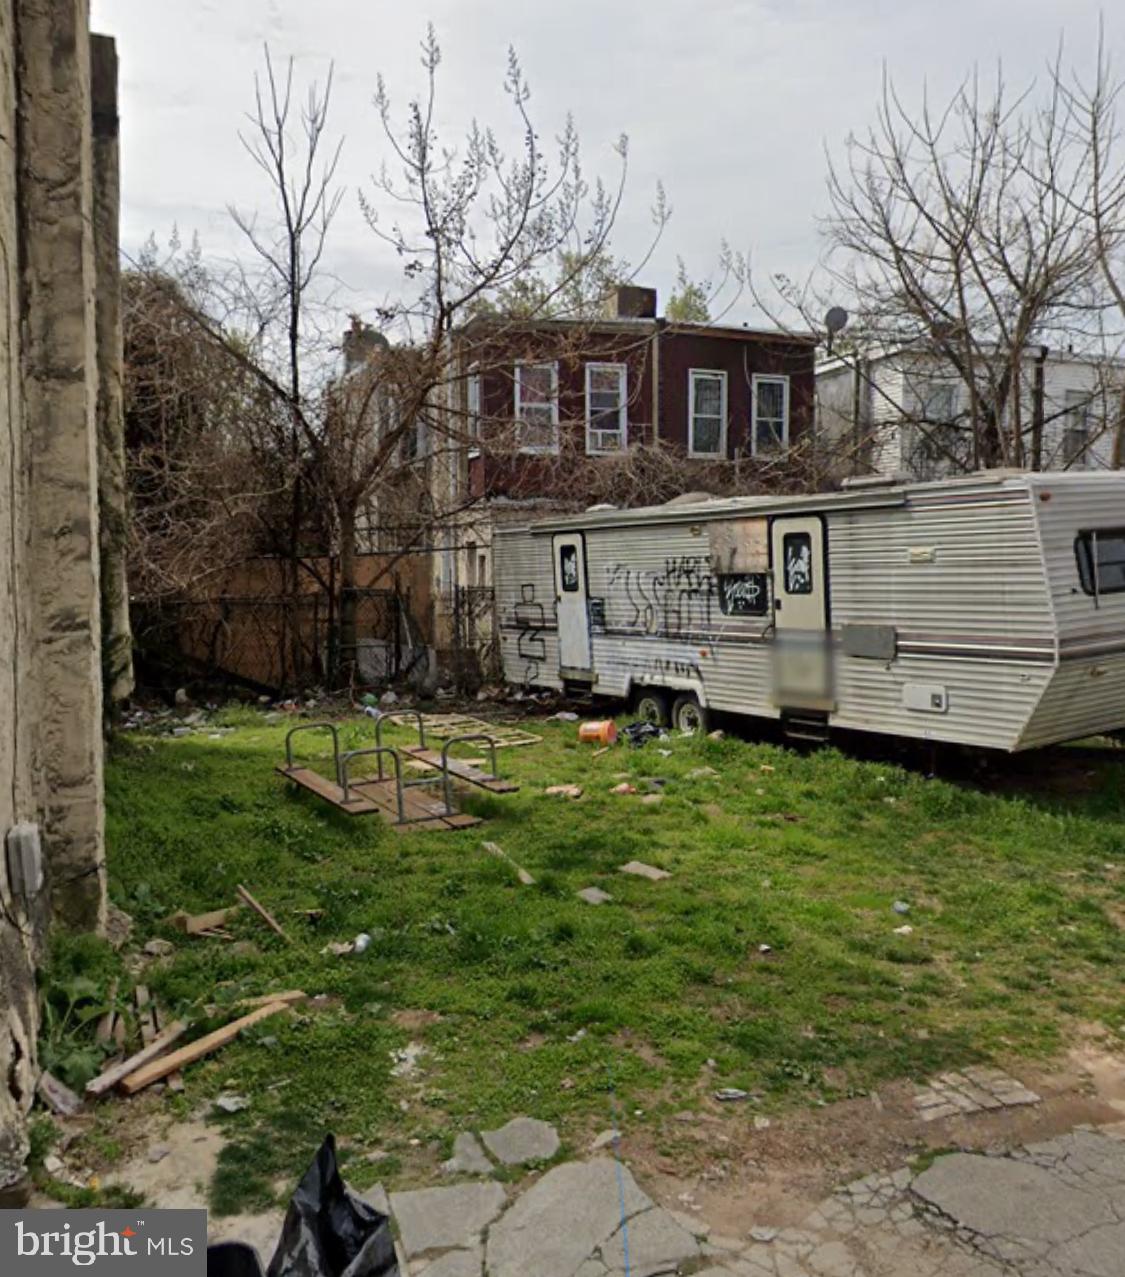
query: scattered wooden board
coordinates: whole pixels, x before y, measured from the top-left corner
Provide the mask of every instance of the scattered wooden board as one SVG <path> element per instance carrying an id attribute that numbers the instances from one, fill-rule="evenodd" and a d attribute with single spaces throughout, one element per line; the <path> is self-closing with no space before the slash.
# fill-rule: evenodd
<path id="1" fill-rule="evenodd" d="M 516 871 L 519 882 L 523 885 L 528 886 L 535 885 L 535 880 L 529 872 L 516 862 L 495 842 L 486 841 L 481 844 L 488 853 L 506 862 Z"/>
<path id="2" fill-rule="evenodd" d="M 119 1079 L 122 1092 L 131 1095 L 186 1065 L 194 1062 L 231 1041 L 245 1029 L 264 1019 L 287 1009 L 284 1003 L 274 1002 L 257 1009 L 245 1016 L 162 1058 L 142 1062 L 144 1067 L 135 1067 Z"/>
<path id="3" fill-rule="evenodd" d="M 140 1069 L 165 1051 L 187 1031 L 188 1025 L 182 1021 L 176 1021 L 134 1055 L 112 1066 L 86 1084 L 86 1094 L 97 1096 L 102 1094 L 133 1073 Z"/>
<path id="4" fill-rule="evenodd" d="M 96 1041 L 102 1044 L 108 1045 L 113 1036 L 114 1021 L 116 1016 L 115 1006 L 118 983 L 115 979 L 110 987 L 107 999 L 111 1008 L 100 1019 L 95 1032 Z"/>
<path id="5" fill-rule="evenodd" d="M 243 902 L 249 906 L 266 922 L 269 927 L 287 943 L 292 943 L 290 938 L 273 916 L 251 894 L 242 884 L 238 884 L 236 888 L 237 893 Z"/>
<path id="6" fill-rule="evenodd" d="M 301 990 L 290 990 L 282 992 L 269 994 L 246 998 L 237 1001 L 233 1006 L 251 1008 L 274 1004 L 281 1004 L 290 1005 L 307 999 L 309 995 Z"/>
<path id="7" fill-rule="evenodd" d="M 423 721 L 426 734 L 442 739 L 458 735 L 481 733 L 490 736 L 498 747 L 519 747 L 541 742 L 542 737 L 510 725 L 490 723 L 485 720 L 465 715 L 451 714 L 423 714 Z M 414 719 L 406 718 L 402 725 L 410 726 Z"/>
<path id="8" fill-rule="evenodd" d="M 223 926 L 242 906 L 234 905 L 197 915 L 190 915 L 183 911 L 173 914 L 168 920 L 168 924 L 189 935 L 205 934 Z"/>
<path id="9" fill-rule="evenodd" d="M 137 985 L 134 992 L 138 1011 L 138 1017 L 143 1044 L 148 1045 L 156 1037 L 160 1029 L 161 1019 L 156 1003 L 151 1001 L 148 989 L 143 985 Z M 169 1088 L 175 1091 L 182 1091 L 184 1087 L 182 1076 L 178 1072 L 171 1075 L 168 1079 Z"/>

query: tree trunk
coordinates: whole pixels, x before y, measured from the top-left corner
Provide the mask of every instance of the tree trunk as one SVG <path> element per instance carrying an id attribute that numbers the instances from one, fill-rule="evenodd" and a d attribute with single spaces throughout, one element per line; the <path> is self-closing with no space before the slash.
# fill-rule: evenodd
<path id="1" fill-rule="evenodd" d="M 351 687 L 356 680 L 357 650 L 356 537 L 356 509 L 349 505 L 339 511 L 340 570 L 339 575 L 339 685 Z"/>

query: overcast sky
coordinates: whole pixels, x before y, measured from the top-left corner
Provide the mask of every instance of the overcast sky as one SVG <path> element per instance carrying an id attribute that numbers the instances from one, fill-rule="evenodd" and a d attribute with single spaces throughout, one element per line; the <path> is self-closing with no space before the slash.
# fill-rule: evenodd
<path id="1" fill-rule="evenodd" d="M 1097 37 L 1097 0 L 614 0 L 567 0 L 549 5 L 532 0 L 195 0 L 92 0 L 94 29 L 117 37 L 121 69 L 123 248 L 133 255 L 151 232 L 163 241 L 177 225 L 184 239 L 198 233 L 205 253 L 228 256 L 237 249 L 226 205 L 254 209 L 265 192 L 238 141 L 265 41 L 278 57 L 293 55 L 301 78 L 321 78 L 335 62 L 334 127 L 347 138 L 339 176 L 348 187 L 333 242 L 331 266 L 355 293 L 351 308 L 366 311 L 396 286 L 398 263 L 372 235 L 359 213 L 357 194 L 385 156 L 371 98 L 380 70 L 400 105 L 422 86 L 417 45 L 431 19 L 446 53 L 441 76 L 442 120 L 456 128 L 475 116 L 487 123 L 508 118 L 500 87 L 509 43 L 516 47 L 533 90 L 532 111 L 544 137 L 552 134 L 571 110 L 581 133 L 587 170 L 614 175 L 613 140 L 623 131 L 631 138 L 630 185 L 613 247 L 633 261 L 645 250 L 651 229 L 648 213 L 657 179 L 664 183 L 674 216 L 644 278 L 668 296 L 678 254 L 696 276 L 712 271 L 722 239 L 751 254 L 757 270 L 803 276 L 820 255 L 816 216 L 824 211 L 825 146 L 838 153 L 849 131 L 862 129 L 872 116 L 884 61 L 908 94 L 949 92 L 975 61 L 991 70 L 1000 57 L 1013 86 L 1039 75 L 1063 34 L 1074 57 L 1088 64 Z M 1108 38 L 1118 67 L 1125 66 L 1125 18 L 1114 21 L 1110 7 Z M 762 320 L 747 301 L 730 318 Z"/>

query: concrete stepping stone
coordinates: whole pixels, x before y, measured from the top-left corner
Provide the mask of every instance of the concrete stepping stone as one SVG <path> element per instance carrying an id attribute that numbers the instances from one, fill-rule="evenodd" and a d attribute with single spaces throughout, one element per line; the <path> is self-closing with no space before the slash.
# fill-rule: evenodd
<path id="1" fill-rule="evenodd" d="M 504 1165 L 514 1166 L 550 1159 L 559 1151 L 560 1141 L 556 1128 L 538 1119 L 519 1116 L 497 1130 L 481 1132 L 485 1147 Z"/>
<path id="2" fill-rule="evenodd" d="M 483 1247 L 479 1243 L 471 1248 L 450 1251 L 420 1269 L 416 1264 L 411 1266 L 410 1277 L 481 1277 L 483 1254 Z"/>
<path id="3" fill-rule="evenodd" d="M 487 1175 L 492 1173 L 493 1167 L 480 1144 L 474 1135 L 468 1132 L 463 1132 L 455 1138 L 452 1157 L 441 1165 L 444 1174 L 464 1174 Z"/>
<path id="4" fill-rule="evenodd" d="M 642 877 L 652 881 L 657 881 L 669 878 L 671 876 L 668 872 L 635 860 L 619 867 L 619 872 Z"/>
<path id="5" fill-rule="evenodd" d="M 576 894 L 578 898 L 592 905 L 600 905 L 609 901 L 613 898 L 607 893 L 601 889 L 596 887 L 589 887 L 578 891 Z"/>
<path id="6" fill-rule="evenodd" d="M 488 1277 L 529 1277 L 537 1275 L 573 1274 L 620 1230 L 622 1221 L 654 1206 L 650 1198 L 637 1186 L 630 1172 L 607 1158 L 570 1163 L 552 1169 L 529 1190 L 489 1229 L 486 1254 Z"/>
<path id="7" fill-rule="evenodd" d="M 507 1201 L 505 1190 L 497 1183 L 481 1183 L 398 1192 L 390 1195 L 391 1212 L 397 1224 L 401 1241 L 408 1259 L 428 1252 L 470 1247 L 478 1241 L 482 1232 L 502 1211 Z"/>
<path id="8" fill-rule="evenodd" d="M 673 1268 L 685 1261 L 698 1258 L 701 1252 L 695 1237 L 680 1225 L 668 1211 L 655 1207 L 630 1219 L 624 1229 L 619 1229 L 602 1249 L 601 1257 L 611 1270 L 625 1269 L 625 1243 L 627 1238 L 630 1271 L 639 1273 L 658 1266 Z"/>

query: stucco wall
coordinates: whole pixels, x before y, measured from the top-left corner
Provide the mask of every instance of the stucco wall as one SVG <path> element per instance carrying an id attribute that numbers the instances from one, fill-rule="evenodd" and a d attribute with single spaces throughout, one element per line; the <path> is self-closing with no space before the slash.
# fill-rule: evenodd
<path id="1" fill-rule="evenodd" d="M 0 1203 L 22 1178 L 27 1114 L 36 1082 L 34 972 L 51 918 L 72 928 L 95 929 L 105 921 L 105 875 L 102 830 L 102 754 L 96 420 L 98 373 L 95 298 L 89 35 L 87 0 L 0 0 L 0 840 L 19 822 L 35 825 L 40 833 L 44 888 L 31 894 L 14 889 L 7 855 L 0 855 Z"/>

